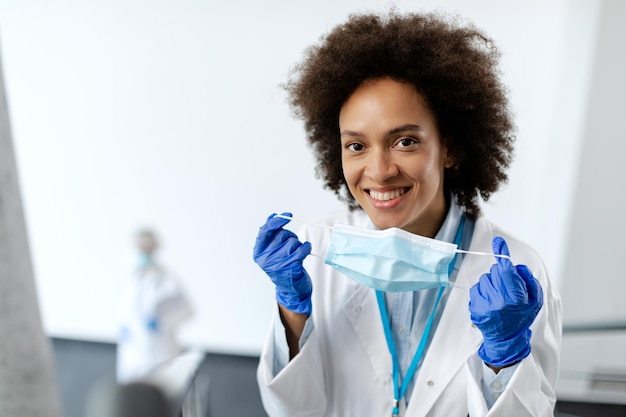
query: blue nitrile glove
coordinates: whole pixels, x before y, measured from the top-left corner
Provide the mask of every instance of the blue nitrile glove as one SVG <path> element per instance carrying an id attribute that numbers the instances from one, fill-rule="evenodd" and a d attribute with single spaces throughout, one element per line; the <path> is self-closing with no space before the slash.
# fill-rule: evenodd
<path id="1" fill-rule="evenodd" d="M 155 332 L 157 331 L 159 327 L 159 323 L 157 318 L 155 317 L 149 317 L 146 321 L 145 323 L 147 328 L 152 331 Z"/>
<path id="2" fill-rule="evenodd" d="M 469 308 L 472 322 L 479 328 L 483 335 L 483 343 L 479 349 L 478 354 L 485 363 L 497 367 L 503 367 L 518 362 L 530 354 L 531 325 L 543 305 L 543 293 L 540 284 L 534 277 L 526 265 L 520 265 L 514 266 L 510 259 L 496 257 L 496 263 L 492 265 L 490 272 L 482 275 L 477 283 L 470 290 L 470 297 Z M 509 255 L 509 249 L 503 238 L 495 237 L 492 242 L 494 254 Z"/>
<path id="3" fill-rule="evenodd" d="M 311 314 L 311 299 L 312 287 L 310 279 L 302 264 L 303 260 L 312 251 L 310 242 L 301 243 L 293 232 L 281 228 L 290 221 L 271 214 L 264 225 L 260 228 L 253 251 L 254 261 L 262 268 L 275 284 L 276 290 L 276 298 L 279 304 L 293 312 L 307 314 Z M 291 213 L 283 213 L 283 215 L 291 217 Z"/>

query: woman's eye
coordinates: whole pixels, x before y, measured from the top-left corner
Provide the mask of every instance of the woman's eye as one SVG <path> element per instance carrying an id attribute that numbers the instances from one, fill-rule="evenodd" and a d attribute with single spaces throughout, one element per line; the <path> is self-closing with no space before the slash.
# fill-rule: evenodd
<path id="1" fill-rule="evenodd" d="M 415 139 L 411 138 L 402 138 L 397 142 L 397 146 L 400 147 L 408 147 L 417 143 L 417 142 Z"/>
<path id="2" fill-rule="evenodd" d="M 347 145 L 347 148 L 352 151 L 360 151 L 364 148 L 362 144 L 358 143 L 352 143 Z"/>

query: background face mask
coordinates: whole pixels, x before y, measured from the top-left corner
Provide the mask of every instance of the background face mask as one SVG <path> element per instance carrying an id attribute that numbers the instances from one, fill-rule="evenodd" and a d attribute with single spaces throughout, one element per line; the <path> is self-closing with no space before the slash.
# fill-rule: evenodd
<path id="1" fill-rule="evenodd" d="M 402 292 L 449 286 L 449 267 L 457 250 L 457 245 L 412 234 L 397 228 L 378 230 L 363 229 L 345 225 L 336 225 L 333 229 L 330 246 L 325 257 L 325 263 L 331 266 L 357 282 L 380 291 L 395 292 Z"/>

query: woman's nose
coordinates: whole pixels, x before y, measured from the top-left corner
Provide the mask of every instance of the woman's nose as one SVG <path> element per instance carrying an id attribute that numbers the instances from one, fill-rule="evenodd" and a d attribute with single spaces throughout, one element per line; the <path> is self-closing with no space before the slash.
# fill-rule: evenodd
<path id="1" fill-rule="evenodd" d="M 375 182 L 382 183 L 398 174 L 399 170 L 391 155 L 387 152 L 383 151 L 373 151 L 367 161 L 366 174 L 368 176 Z"/>

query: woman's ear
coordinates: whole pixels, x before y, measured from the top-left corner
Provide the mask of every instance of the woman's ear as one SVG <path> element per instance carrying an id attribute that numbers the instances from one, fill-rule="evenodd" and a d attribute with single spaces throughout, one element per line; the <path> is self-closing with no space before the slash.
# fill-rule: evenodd
<path id="1" fill-rule="evenodd" d="M 443 145 L 442 147 L 443 157 L 443 164 L 444 168 L 450 168 L 454 166 L 456 161 L 454 156 L 450 149 L 447 145 Z"/>

